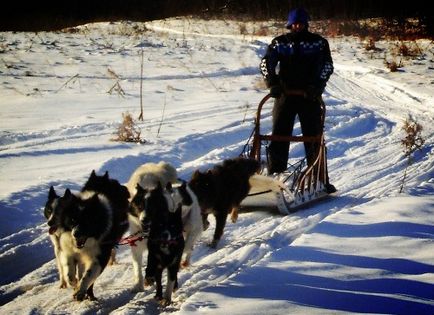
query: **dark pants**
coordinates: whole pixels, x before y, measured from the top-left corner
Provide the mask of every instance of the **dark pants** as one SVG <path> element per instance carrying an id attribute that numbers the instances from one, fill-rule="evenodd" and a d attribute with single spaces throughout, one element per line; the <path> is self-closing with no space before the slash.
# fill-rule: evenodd
<path id="1" fill-rule="evenodd" d="M 275 100 L 273 111 L 273 124 L 272 135 L 292 136 L 294 124 L 296 116 L 298 115 L 303 136 L 314 136 L 322 134 L 321 106 L 319 101 L 312 101 L 300 96 L 282 96 Z M 287 169 L 287 165 L 289 146 L 289 142 L 271 141 L 269 148 L 269 166 L 269 173 L 280 173 Z M 305 142 L 304 144 L 307 161 L 309 165 L 314 162 L 319 151 L 319 143 L 315 143 Z"/>

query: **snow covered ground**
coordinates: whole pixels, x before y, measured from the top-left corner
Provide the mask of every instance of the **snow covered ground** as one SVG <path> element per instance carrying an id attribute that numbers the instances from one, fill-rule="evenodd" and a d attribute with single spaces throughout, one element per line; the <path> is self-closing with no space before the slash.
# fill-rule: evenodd
<path id="1" fill-rule="evenodd" d="M 434 46 L 428 41 L 417 42 L 424 53 L 412 59 L 402 58 L 404 68 L 391 74 L 384 66 L 384 60 L 393 61 L 392 51 L 397 49 L 396 42 L 377 42 L 378 52 L 366 52 L 360 39 L 347 37 L 329 39 L 336 68 L 323 97 L 327 105 L 326 136 L 331 180 L 339 191 L 337 196 L 286 217 L 271 211 L 245 211 L 235 224 L 228 222 L 223 239 L 217 249 L 208 248 L 214 225 L 203 234 L 193 253 L 192 266 L 180 272 L 180 287 L 171 306 L 161 309 L 153 299 L 154 288 L 132 294 L 133 274 L 129 247 L 121 246 L 118 252 L 118 264 L 108 267 L 95 284 L 96 302 L 86 301 L 79 303 L 72 300 L 72 289 L 59 289 L 53 250 L 42 210 L 51 184 L 61 193 L 66 187 L 78 191 L 93 169 L 100 173 L 108 170 L 111 176 L 124 184 L 137 166 L 147 162 L 167 161 L 175 165 L 181 178 L 188 179 L 195 169 L 204 169 L 239 154 L 253 127 L 253 116 L 257 105 L 266 92 L 261 88 L 258 64 L 271 38 L 248 35 L 259 30 L 261 25 L 219 21 L 203 21 L 191 19 L 173 19 L 143 24 L 129 23 L 95 24 L 79 27 L 77 32 L 53 33 L 0 33 L 0 308 L 2 314 L 309 314 L 367 313 L 388 314 L 434 314 Z M 415 153 L 403 193 L 398 193 L 406 163 L 401 144 L 403 123 L 410 114 L 422 127 L 426 142 L 422 150 Z M 143 80 L 144 122 L 137 122 L 146 144 L 112 142 L 123 113 L 129 112 L 137 118 L 140 112 L 140 81 L 142 50 L 144 59 Z M 270 127 L 271 102 L 264 110 L 263 128 Z M 302 146 L 294 145 L 293 156 L 303 156 Z M 279 32 L 271 22 L 269 28 Z"/>

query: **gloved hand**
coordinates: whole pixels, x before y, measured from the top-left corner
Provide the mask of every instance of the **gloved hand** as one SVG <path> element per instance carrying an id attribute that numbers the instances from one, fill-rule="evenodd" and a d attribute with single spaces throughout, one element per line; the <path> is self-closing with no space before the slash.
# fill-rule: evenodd
<path id="1" fill-rule="evenodd" d="M 275 85 L 270 87 L 270 92 L 269 92 L 271 96 L 271 97 L 276 98 L 280 97 L 283 91 L 281 86 L 279 85 Z"/>
<path id="2" fill-rule="evenodd" d="M 318 97 L 320 97 L 323 91 L 323 89 L 312 85 L 309 85 L 305 90 L 305 98 L 306 98 L 313 101 L 318 99 Z"/>

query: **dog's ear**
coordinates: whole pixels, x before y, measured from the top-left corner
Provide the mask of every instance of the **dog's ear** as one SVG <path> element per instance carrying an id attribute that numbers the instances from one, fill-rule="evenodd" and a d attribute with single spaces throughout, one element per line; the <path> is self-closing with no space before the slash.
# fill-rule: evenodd
<path id="1" fill-rule="evenodd" d="M 96 173 L 95 170 L 92 170 L 90 177 L 91 178 L 92 178 L 96 177 Z"/>
<path id="2" fill-rule="evenodd" d="M 104 177 L 105 180 L 109 180 L 109 175 L 108 171 L 106 171 L 103 177 Z"/>
<path id="3" fill-rule="evenodd" d="M 142 186 L 139 186 L 141 185 L 137 183 L 136 186 L 137 193 L 142 192 L 144 192 L 144 188 L 143 190 Z"/>
<path id="4" fill-rule="evenodd" d="M 72 194 L 69 188 L 68 188 L 65 190 L 64 197 L 68 198 L 72 196 Z"/>
<path id="5" fill-rule="evenodd" d="M 57 193 L 55 191 L 53 186 L 51 186 L 49 190 L 48 199 L 51 200 L 52 200 L 58 197 Z"/>

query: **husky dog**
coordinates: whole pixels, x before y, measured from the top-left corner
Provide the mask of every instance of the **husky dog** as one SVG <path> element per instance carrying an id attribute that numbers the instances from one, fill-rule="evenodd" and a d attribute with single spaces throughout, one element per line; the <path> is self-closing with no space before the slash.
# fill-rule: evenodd
<path id="1" fill-rule="evenodd" d="M 60 288 L 65 288 L 68 286 L 75 287 L 81 275 L 81 269 L 77 259 L 75 258 L 74 253 L 70 250 L 70 246 L 65 241 L 65 239 L 71 239 L 71 231 L 70 227 L 74 219 L 76 210 L 78 206 L 79 199 L 76 195 L 72 194 L 70 190 L 66 188 L 64 196 L 58 196 L 53 187 L 50 188 L 48 200 L 45 206 L 44 213 L 48 220 L 50 238 L 53 242 L 57 266 L 59 271 L 60 283 Z"/>
<path id="2" fill-rule="evenodd" d="M 209 213 L 213 213 L 216 219 L 216 226 L 213 240 L 210 246 L 215 248 L 222 236 L 226 221 L 229 212 L 232 211 L 233 220 L 235 220 L 237 209 L 242 201 L 247 195 L 250 189 L 249 178 L 259 170 L 260 166 L 259 162 L 252 159 L 237 158 L 225 160 L 221 165 L 216 165 L 211 169 L 204 173 L 197 171 L 194 172 L 189 183 L 191 188 L 197 196 L 202 210 L 204 228 L 207 228 L 209 224 L 207 217 Z"/>
<path id="3" fill-rule="evenodd" d="M 175 183 L 177 180 L 177 173 L 175 168 L 166 162 L 147 163 L 140 166 L 134 171 L 126 185 L 130 194 L 130 208 L 128 213 L 128 217 L 130 224 L 130 231 L 131 235 L 138 236 L 138 240 L 135 245 L 131 247 L 133 260 L 133 266 L 135 278 L 135 282 L 133 288 L 134 292 L 144 291 L 144 283 L 142 271 L 142 265 L 143 254 L 147 247 L 147 238 L 149 231 L 149 221 L 146 220 L 145 209 L 145 205 L 147 201 L 148 194 L 148 190 L 155 188 L 159 184 L 164 188 L 170 183 Z"/>
<path id="4" fill-rule="evenodd" d="M 139 184 L 143 188 L 155 188 L 159 182 L 162 187 L 166 187 L 168 183 L 175 183 L 177 180 L 177 172 L 175 168 L 167 162 L 162 161 L 158 163 L 146 163 L 140 166 L 134 171 L 126 185 L 129 191 L 132 199 L 134 197 L 137 184 Z"/>
<path id="5" fill-rule="evenodd" d="M 148 241 L 148 259 L 146 271 L 146 283 L 149 284 L 156 282 L 156 294 L 155 298 L 159 300 L 162 305 L 165 306 L 170 304 L 173 291 L 178 288 L 178 282 L 177 275 L 179 270 L 184 247 L 182 216 L 182 210 L 180 205 L 174 212 L 170 209 L 170 205 L 166 196 L 167 192 L 165 192 L 159 183 L 155 189 L 149 191 L 148 206 L 146 210 L 146 215 L 150 221 L 150 231 Z M 162 271 L 167 268 L 167 282 L 164 297 L 162 290 Z"/>
<path id="6" fill-rule="evenodd" d="M 128 200 L 130 196 L 128 189 L 124 186 L 119 184 L 117 180 L 108 178 L 110 177 L 107 170 L 103 176 L 97 176 L 94 169 L 89 178 L 81 190 L 81 192 L 92 191 L 106 195 L 104 196 L 109 196 L 110 202 L 114 208 L 118 209 L 122 209 L 122 211 L 115 211 L 114 215 L 118 216 L 115 219 L 116 222 L 123 222 L 123 225 L 128 224 L 128 214 L 129 204 Z M 113 231 L 117 235 L 122 235 L 125 231 L 124 226 L 121 225 L 117 227 L 118 231 Z M 110 259 L 109 264 L 115 263 L 115 249 L 113 249 L 111 255 Z"/>
<path id="7" fill-rule="evenodd" d="M 170 191 L 176 207 L 181 206 L 182 208 L 182 220 L 184 228 L 184 235 L 185 243 L 183 259 L 181 265 L 183 267 L 189 267 L 191 256 L 194 245 L 200 236 L 203 230 L 201 211 L 198 200 L 195 194 L 184 180 L 179 187 L 175 187 Z"/>
<path id="8" fill-rule="evenodd" d="M 69 218 L 68 214 L 71 210 L 71 205 L 59 196 L 57 194 L 53 186 L 51 186 L 49 192 L 47 201 L 44 210 L 44 216 L 46 217 L 49 228 L 49 232 L 50 238 L 53 244 L 56 262 L 58 270 L 60 282 L 60 288 L 66 288 L 68 283 L 72 285 L 76 283 L 76 279 L 75 277 L 76 273 L 75 266 L 70 270 L 62 262 L 62 248 L 60 244 L 61 235 L 64 233 L 69 233 L 65 229 L 66 220 Z M 71 279 L 67 279 L 67 274 L 72 274 Z M 67 190 L 69 194 L 71 192 Z"/>
<path id="9" fill-rule="evenodd" d="M 93 287 L 95 281 L 107 265 L 114 247 L 128 228 L 127 213 L 128 200 L 129 196 L 127 189 L 115 180 L 110 179 L 106 176 L 96 176 L 93 171 L 87 183 L 95 190 L 85 190 L 76 195 L 67 189 L 62 197 L 55 197 L 53 192 L 49 193 L 51 199 L 56 198 L 56 200 L 51 202 L 51 207 L 61 214 L 60 225 L 62 229 L 59 239 L 60 257 L 64 278 L 74 289 L 73 298 L 80 301 L 86 298 L 94 300 Z"/>

